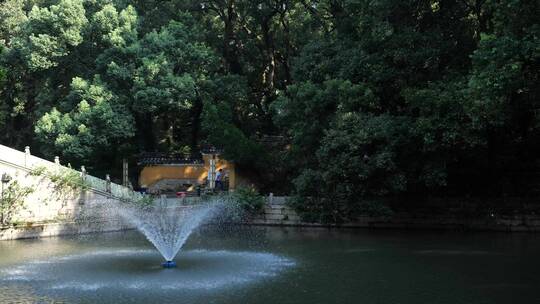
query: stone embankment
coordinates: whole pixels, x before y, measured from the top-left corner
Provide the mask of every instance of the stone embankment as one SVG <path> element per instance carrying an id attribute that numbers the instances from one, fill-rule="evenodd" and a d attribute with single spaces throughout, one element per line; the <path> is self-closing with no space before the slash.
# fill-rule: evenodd
<path id="1" fill-rule="evenodd" d="M 66 235 L 75 235 L 95 233 L 113 232 L 134 229 L 132 227 L 119 220 L 109 220 L 105 221 L 95 221 L 73 222 L 62 222 L 40 223 L 27 223 L 20 225 L 2 228 L 0 230 L 0 241 L 7 240 L 38 238 L 59 236 Z"/>
<path id="2" fill-rule="evenodd" d="M 536 215 L 499 216 L 495 215 L 483 218 L 462 218 L 455 216 L 429 215 L 396 214 L 390 217 L 372 217 L 364 216 L 353 222 L 340 225 L 339 227 L 348 228 L 406 229 L 444 230 L 463 231 L 490 231 L 513 232 L 540 232 L 540 216 Z M 287 206 L 286 201 L 286 197 L 277 197 L 269 196 L 263 214 L 252 219 L 245 224 L 254 225 L 287 226 L 326 227 L 332 227 L 332 225 L 326 225 L 315 223 L 304 223 L 294 210 Z"/>

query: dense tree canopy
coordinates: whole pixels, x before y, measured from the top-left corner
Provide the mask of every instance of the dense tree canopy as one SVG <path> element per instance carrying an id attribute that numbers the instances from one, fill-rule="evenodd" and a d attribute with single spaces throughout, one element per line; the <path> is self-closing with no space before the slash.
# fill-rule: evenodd
<path id="1" fill-rule="evenodd" d="M 315 214 L 314 220 L 339 221 L 356 216 L 365 209 L 361 202 L 383 197 L 441 195 L 531 195 L 540 167 L 539 72 L 540 46 L 539 3 L 526 0 L 261 0 L 171 1 L 143 0 L 3 0 L 0 4 L 0 143 L 20 148 L 28 144 L 48 157 L 60 155 L 74 164 L 94 164 L 97 170 L 118 167 L 122 157 L 131 157 L 144 150 L 196 155 L 201 146 L 212 145 L 224 150 L 224 155 L 257 179 L 261 189 L 295 194 L 301 210 Z"/>

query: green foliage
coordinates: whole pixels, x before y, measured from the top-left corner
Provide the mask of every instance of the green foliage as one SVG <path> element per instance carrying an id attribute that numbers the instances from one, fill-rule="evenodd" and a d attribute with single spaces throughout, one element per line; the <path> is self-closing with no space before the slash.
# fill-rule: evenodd
<path id="1" fill-rule="evenodd" d="M 71 84 L 71 93 L 66 97 L 67 108 L 73 108 L 70 112 L 64 114 L 55 108 L 41 118 L 36 125 L 36 135 L 45 147 L 53 142 L 51 149 L 55 152 L 60 152 L 71 160 L 82 160 L 95 157 L 105 149 L 115 150 L 126 140 L 130 139 L 134 134 L 133 118 L 124 106 L 117 102 L 117 97 L 107 89 L 97 76 L 92 83 L 80 78 L 74 78 Z"/>
<path id="2" fill-rule="evenodd" d="M 149 195 L 146 195 L 141 198 L 137 200 L 133 201 L 134 200 L 129 200 L 129 202 L 136 205 L 137 207 L 142 208 L 148 208 L 154 205 L 155 201 L 155 198 Z"/>
<path id="3" fill-rule="evenodd" d="M 259 214 L 263 211 L 264 207 L 264 199 L 255 188 L 251 187 L 240 187 L 236 189 L 232 196 L 233 203 L 237 205 L 239 209 L 251 215 Z"/>
<path id="4" fill-rule="evenodd" d="M 1 89 L 3 85 L 6 78 L 7 73 L 5 69 L 0 69 L 0 87 Z M 0 49 L 0 53 L 1 55 L 1 51 Z"/>
<path id="5" fill-rule="evenodd" d="M 66 56 L 71 48 L 80 44 L 83 40 L 82 31 L 87 22 L 82 0 L 60 0 L 58 3 L 49 7 L 42 7 L 34 6 L 28 14 L 28 25 L 30 34 L 27 40 L 21 40 L 16 43 L 21 43 L 23 53 L 31 70 L 42 70 L 57 66 L 62 57 Z"/>
<path id="6" fill-rule="evenodd" d="M 252 131 L 259 128 L 258 109 L 253 105 L 248 93 L 249 88 L 245 78 L 237 75 L 226 75 L 228 76 L 216 77 L 210 82 L 205 83 L 205 92 L 201 123 L 202 129 L 206 135 L 206 143 L 213 145 L 224 150 L 224 158 L 235 162 L 241 166 L 246 166 L 250 168 L 260 169 L 267 165 L 269 160 L 267 152 L 261 144 L 257 142 L 257 137 Z"/>
<path id="7" fill-rule="evenodd" d="M 380 217 L 388 217 L 394 214 L 393 210 L 389 207 L 385 201 L 380 199 L 360 199 L 352 206 L 344 205 L 339 202 L 334 202 L 332 198 L 319 197 L 302 195 L 292 195 L 286 203 L 295 210 L 302 219 L 303 222 L 312 223 L 341 224 L 357 220 L 359 216 Z M 305 176 L 298 178 L 296 183 L 300 183 L 299 179 Z"/>
<path id="8" fill-rule="evenodd" d="M 230 117 L 230 111 L 222 105 L 216 105 L 206 104 L 203 119 L 203 128 L 208 134 L 208 141 L 218 147 L 223 148 L 225 152 L 224 157 L 240 164 L 250 164 L 255 167 L 263 165 L 261 160 L 265 153 L 263 149 L 259 144 L 247 137 L 243 131 L 234 125 L 228 116 Z"/>
<path id="9" fill-rule="evenodd" d="M 179 147 L 189 145 L 193 150 L 197 150 L 196 143 L 200 127 L 199 118 L 202 106 L 203 87 L 216 69 L 218 64 L 214 51 L 201 41 L 200 29 L 191 23 L 189 15 L 184 15 L 183 22 L 173 20 L 159 29 L 148 32 L 144 37 L 123 48 L 110 49 L 99 58 L 100 65 L 104 66 L 108 80 L 114 90 L 121 94 L 121 99 L 128 105 L 136 120 L 140 138 L 144 145 L 142 149 L 154 150 L 158 147 L 167 152 L 172 152 Z"/>
<path id="10" fill-rule="evenodd" d="M 289 86 L 286 96 L 280 98 L 272 105 L 276 124 L 284 129 L 290 137 L 292 145 L 290 155 L 298 164 L 305 165 L 313 161 L 315 156 L 313 152 L 317 150 L 326 129 L 328 129 L 335 115 L 336 111 L 349 112 L 362 110 L 371 111 L 377 107 L 377 99 L 370 88 L 364 84 L 353 84 L 347 80 L 334 79 L 326 81 L 321 84 L 315 84 L 309 81 Z"/>
<path id="11" fill-rule="evenodd" d="M 10 115 L 10 109 L 4 100 L 0 97 L 0 128 L 2 128 L 3 129 L 6 123 L 8 118 Z M 7 75 L 7 69 L 6 69 L 0 64 L 0 94 L 4 91 L 6 83 Z M 0 58 L 1 58 L 4 52 L 4 48 L 1 44 L 0 47 Z"/>
<path id="12" fill-rule="evenodd" d="M 20 209 L 24 207 L 24 201 L 26 197 L 34 191 L 31 187 L 21 186 L 15 179 L 6 185 L 2 185 L 2 195 L 0 199 L 0 225 L 6 225 L 10 224 L 14 216 Z"/>
<path id="13" fill-rule="evenodd" d="M 58 172 L 50 172 L 47 176 L 55 185 L 57 189 L 66 190 L 76 191 L 86 189 L 90 186 L 86 183 L 84 181 L 80 175 L 80 173 L 74 170 L 68 170 L 62 170 Z"/>
<path id="14" fill-rule="evenodd" d="M 358 197 L 381 196 L 392 194 L 405 190 L 407 180 L 400 163 L 401 158 L 398 150 L 408 136 L 407 131 L 407 120 L 386 115 L 368 115 L 355 112 L 339 114 L 331 129 L 327 131 L 317 152 L 317 157 L 324 181 L 332 187 L 336 187 L 333 192 L 342 192 L 347 195 L 349 200 L 354 200 Z"/>
<path id="15" fill-rule="evenodd" d="M 106 4 L 90 18 L 90 31 L 97 36 L 100 37 L 101 42 L 108 46 L 119 48 L 126 47 L 129 43 L 133 43 L 137 38 L 137 26 L 138 18 L 137 13 L 131 5 L 120 11 L 112 4 Z"/>
<path id="16" fill-rule="evenodd" d="M 215 58 L 211 49 L 198 42 L 196 29 L 192 29 L 179 22 L 173 21 L 158 32 L 154 31 L 147 34 L 136 46 L 137 66 L 133 72 L 133 95 L 135 99 L 134 107 L 137 111 L 154 113 L 166 110 L 172 110 L 179 111 L 191 108 L 197 96 L 197 90 L 198 82 L 204 79 L 207 73 L 215 63 Z"/>
<path id="17" fill-rule="evenodd" d="M 28 18 L 26 13 L 24 9 L 25 0 L 4 0 L 0 5 L 0 20 L 2 20 L 0 23 L 0 40 L 3 40 L 4 44 L 9 45 L 11 40 L 22 32 L 24 25 Z"/>
<path id="18" fill-rule="evenodd" d="M 30 171 L 30 176 L 42 177 L 46 178 L 53 183 L 56 191 L 62 192 L 69 191 L 69 192 L 85 190 L 89 188 L 89 184 L 84 181 L 83 178 L 79 172 L 71 169 L 61 168 L 59 170 L 53 169 L 48 169 L 43 166 L 39 166 L 34 168 Z"/>
<path id="19" fill-rule="evenodd" d="M 402 156 L 396 151 L 407 137 L 407 127 L 406 120 L 394 118 L 387 115 L 376 116 L 350 112 L 339 114 L 331 129 L 327 131 L 316 154 L 316 169 L 306 169 L 295 179 L 296 197 L 293 204 L 301 214 L 311 214 L 319 217 L 315 220 L 327 222 L 341 222 L 354 219 L 362 214 L 373 215 L 374 208 L 366 208 L 366 199 L 370 202 L 374 198 L 397 194 L 405 190 L 407 185 L 407 178 L 402 165 Z"/>

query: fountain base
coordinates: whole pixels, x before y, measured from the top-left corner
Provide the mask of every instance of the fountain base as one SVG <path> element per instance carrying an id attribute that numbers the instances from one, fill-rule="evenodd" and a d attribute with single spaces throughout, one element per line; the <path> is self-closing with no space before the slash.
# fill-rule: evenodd
<path id="1" fill-rule="evenodd" d="M 176 268 L 177 266 L 175 262 L 173 261 L 167 261 L 161 264 L 163 268 Z"/>

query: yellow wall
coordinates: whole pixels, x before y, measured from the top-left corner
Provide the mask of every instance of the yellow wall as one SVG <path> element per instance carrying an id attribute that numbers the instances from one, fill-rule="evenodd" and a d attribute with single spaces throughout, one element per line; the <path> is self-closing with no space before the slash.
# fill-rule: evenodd
<path id="1" fill-rule="evenodd" d="M 166 179 L 181 179 L 195 183 L 204 184 L 206 181 L 210 167 L 210 160 L 214 155 L 210 154 L 204 154 L 203 156 L 204 164 L 190 165 L 157 165 L 144 167 L 139 176 L 139 185 L 144 188 L 147 188 L 160 181 Z M 229 178 L 229 189 L 232 190 L 236 187 L 236 176 L 235 167 L 233 163 L 228 162 L 224 159 L 220 159 L 218 155 L 215 155 L 216 158 L 216 170 L 223 169 Z"/>

